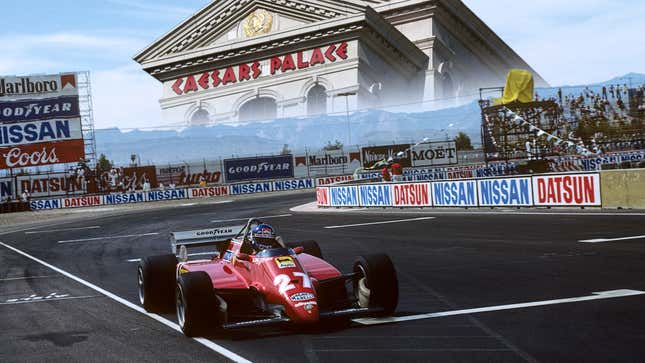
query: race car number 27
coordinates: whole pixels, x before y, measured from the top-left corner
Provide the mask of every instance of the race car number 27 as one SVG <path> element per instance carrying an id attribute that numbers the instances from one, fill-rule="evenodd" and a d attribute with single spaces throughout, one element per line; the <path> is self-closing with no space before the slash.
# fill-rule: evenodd
<path id="1" fill-rule="evenodd" d="M 274 285 L 277 286 L 280 294 L 284 294 L 285 292 L 295 288 L 295 285 L 291 284 L 292 279 L 289 275 L 285 274 L 280 274 L 274 277 Z M 294 278 L 302 277 L 303 285 L 304 288 L 311 288 L 311 281 L 308 275 L 304 273 L 300 272 L 292 272 Z"/>

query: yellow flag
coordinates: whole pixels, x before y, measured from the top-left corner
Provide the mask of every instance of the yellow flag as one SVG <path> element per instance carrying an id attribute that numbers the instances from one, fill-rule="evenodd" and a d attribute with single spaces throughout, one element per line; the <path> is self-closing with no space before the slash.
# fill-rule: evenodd
<path id="1" fill-rule="evenodd" d="M 518 101 L 523 103 L 532 102 L 534 95 L 534 81 L 531 72 L 519 69 L 511 69 L 507 75 L 506 84 L 502 98 L 495 99 L 493 104 L 497 105 L 506 104 Z"/>

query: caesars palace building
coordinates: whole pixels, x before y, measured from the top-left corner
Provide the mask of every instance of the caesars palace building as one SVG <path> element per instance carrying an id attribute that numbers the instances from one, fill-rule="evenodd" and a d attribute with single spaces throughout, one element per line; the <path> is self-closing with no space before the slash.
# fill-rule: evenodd
<path id="1" fill-rule="evenodd" d="M 474 93 L 481 87 L 502 85 L 509 68 L 522 68 L 533 72 L 537 86 L 545 86 L 546 82 L 518 55 L 469 9 L 458 0 L 218 0 L 212 2 L 163 36 L 134 57 L 143 69 L 163 84 L 163 95 L 160 101 L 164 122 L 184 122 L 191 124 L 238 122 L 313 115 L 374 107 L 380 107 L 462 96 Z"/>

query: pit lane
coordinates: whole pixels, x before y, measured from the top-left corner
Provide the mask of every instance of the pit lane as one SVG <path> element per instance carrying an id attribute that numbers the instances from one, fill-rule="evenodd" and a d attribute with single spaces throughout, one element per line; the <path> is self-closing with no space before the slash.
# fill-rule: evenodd
<path id="1" fill-rule="evenodd" d="M 386 251 L 392 258 L 399 274 L 400 300 L 396 315 L 401 316 L 583 296 L 596 292 L 623 289 L 645 291 L 645 240 L 637 239 L 595 244 L 578 243 L 586 239 L 645 235 L 642 215 L 540 215 L 431 212 L 434 218 L 374 225 L 378 222 L 429 217 L 422 211 L 399 214 L 377 211 L 342 213 L 299 213 L 289 208 L 311 201 L 314 195 L 298 194 L 236 201 L 220 205 L 198 205 L 139 212 L 134 215 L 113 215 L 34 229 L 0 236 L 1 241 L 136 304 L 136 258 L 169 251 L 168 232 L 214 225 L 218 221 L 266 215 L 287 240 L 317 239 L 327 260 L 347 272 L 357 254 Z M 301 332 L 270 329 L 258 329 L 211 337 L 211 341 L 249 360 L 261 362 L 389 361 L 479 361 L 483 362 L 560 361 L 636 361 L 645 356 L 645 294 L 616 298 L 442 317 L 370 326 L 355 324 L 346 329 Z M 0 306 L 2 318 L 0 361 L 42 360 L 64 361 L 108 360 L 113 361 L 219 361 L 227 358 L 161 324 L 35 262 L 8 249 L 0 247 L 0 263 L 5 266 L 0 277 L 0 303 L 34 296 L 44 299 Z M 355 225 L 344 229 L 325 226 Z"/>

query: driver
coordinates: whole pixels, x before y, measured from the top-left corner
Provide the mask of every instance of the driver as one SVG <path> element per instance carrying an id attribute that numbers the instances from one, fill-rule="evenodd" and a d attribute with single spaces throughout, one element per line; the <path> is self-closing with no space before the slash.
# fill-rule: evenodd
<path id="1" fill-rule="evenodd" d="M 279 238 L 276 234 L 272 226 L 262 223 L 253 228 L 251 234 L 251 238 L 250 243 L 254 251 L 259 252 L 268 249 L 282 247 L 281 243 L 279 242 Z"/>

